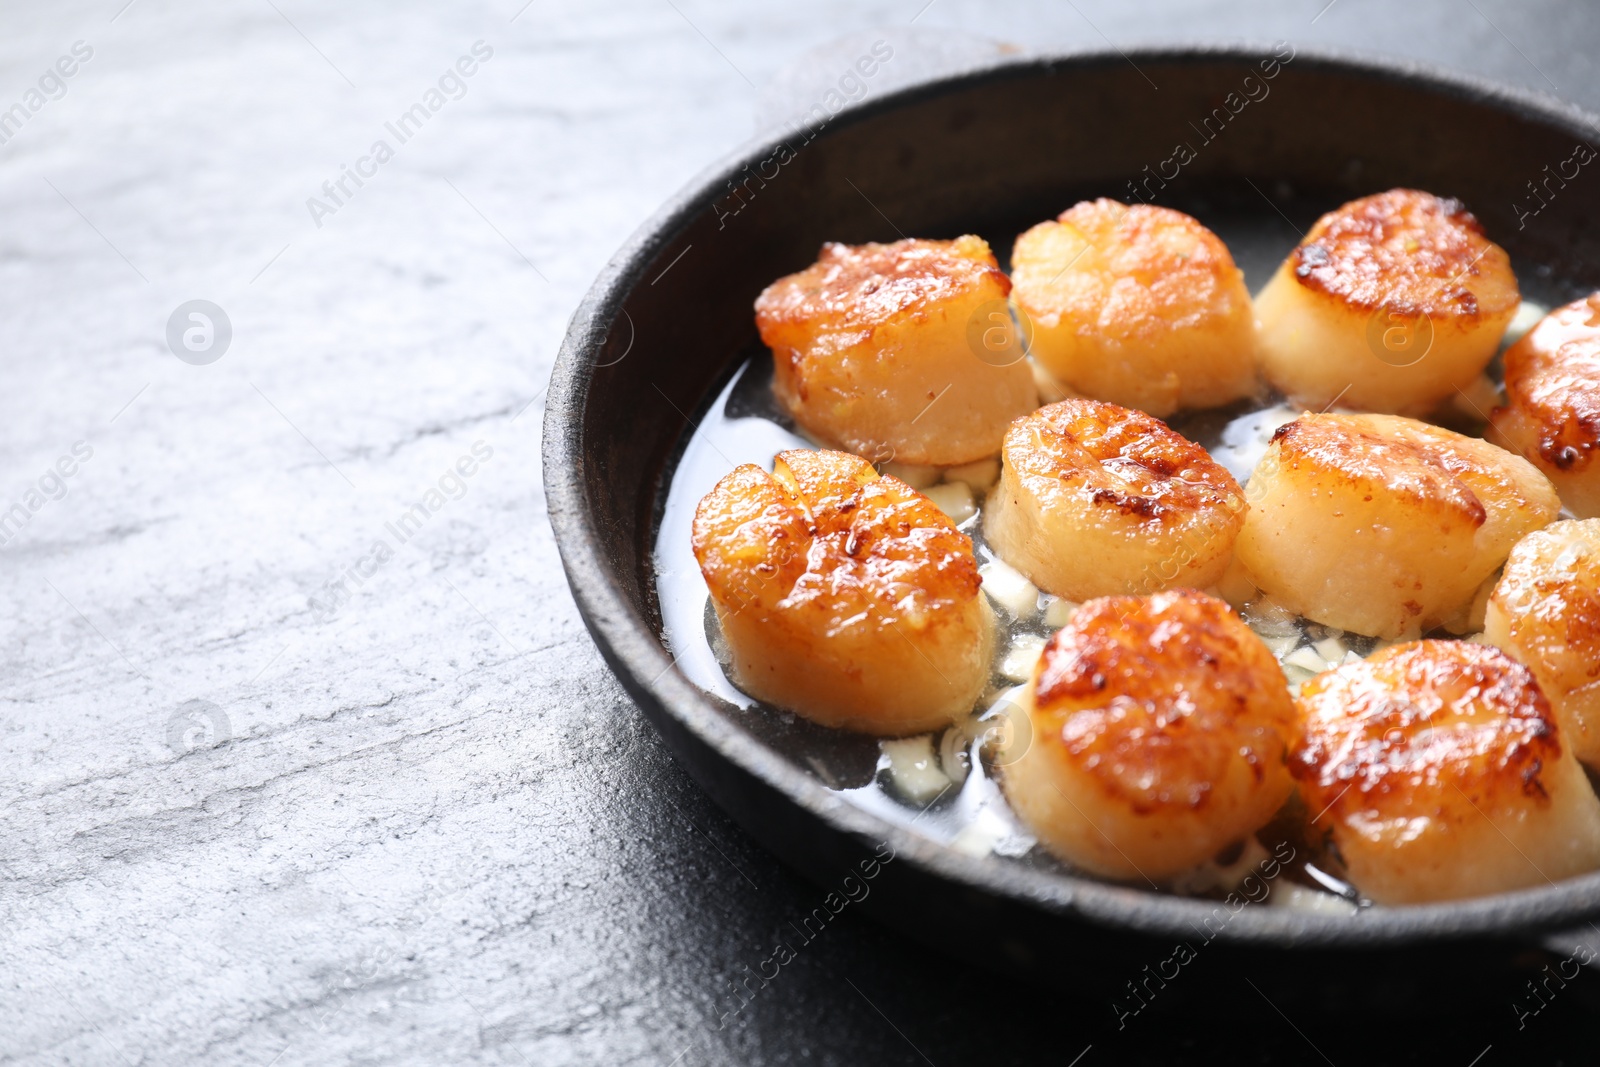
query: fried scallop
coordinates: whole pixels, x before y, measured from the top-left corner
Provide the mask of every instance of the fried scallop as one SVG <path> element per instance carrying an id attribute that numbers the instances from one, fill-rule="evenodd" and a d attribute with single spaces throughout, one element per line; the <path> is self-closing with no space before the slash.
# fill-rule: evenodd
<path id="1" fill-rule="evenodd" d="M 1289 762 L 1307 807 L 1353 884 L 1377 903 L 1396 904 L 1457 899 L 1544 884 L 1600 866 L 1600 805 L 1530 671 L 1498 649 L 1463 641 L 1420 641 L 1389 647 L 1364 660 L 1323 673 L 1302 685 L 1297 701 L 1304 736 Z"/>
<path id="2" fill-rule="evenodd" d="M 1466 615 L 1479 590 L 1523 535 L 1554 520 L 1561 505 L 1549 482 L 1527 461 L 1491 444 L 1397 415 L 1306 415 L 1279 428 L 1247 484 L 1248 512 L 1236 544 L 1236 557 L 1254 584 L 1279 604 L 1316 622 L 1385 639 L 1409 638 Z"/>
<path id="3" fill-rule="evenodd" d="M 1490 439 L 1526 457 L 1552 480 L 1567 507 L 1579 517 L 1600 516 L 1600 463 L 1594 462 L 1600 446 L 1600 292 L 1552 311 L 1507 351 L 1504 357 L 1506 404 L 1492 412 Z"/>
<path id="4" fill-rule="evenodd" d="M 1265 644 L 1223 602 L 1192 590 L 1171 590 L 1148 597 L 1109 597 L 1086 602 L 1048 643 L 1020 700 L 1031 730 L 1013 730 L 1001 755 L 1003 788 L 1013 808 L 1051 851 L 1078 868 L 1110 878 L 1164 881 L 1181 874 L 1262 828 L 1286 801 L 1293 789 L 1285 758 L 1294 740 L 1294 709 L 1282 672 Z"/>
<path id="5" fill-rule="evenodd" d="M 1568 743 L 1582 762 L 1600 767 L 1600 519 L 1562 521 L 1528 535 L 1514 547 L 1487 605 L 1484 637 L 1529 667 L 1554 709 Z"/>
<path id="6" fill-rule="evenodd" d="M 1255 299 L 1256 350 L 1263 376 L 1296 403 L 1325 409 L 1336 400 L 1347 407 L 1387 413 L 1424 414 L 1471 384 L 1489 363 L 1521 300 L 1506 252 L 1488 240 L 1476 218 L 1458 201 L 1408 189 L 1397 189 L 1350 202 L 1319 220 Z"/>
<path id="7" fill-rule="evenodd" d="M 1007 423 L 1037 406 L 1037 389 L 1006 307 L 1011 284 L 983 239 L 966 235 L 953 241 L 914 240 L 856 246 L 827 243 L 815 265 L 771 284 L 756 301 L 756 321 L 762 340 L 774 351 L 774 394 L 796 422 L 822 442 L 883 462 L 945 466 L 964 464 L 995 455 Z"/>
<path id="8" fill-rule="evenodd" d="M 1163 416 L 1181 409 L 1221 405 L 1257 391 L 1251 302 L 1241 272 L 1218 237 L 1189 215 L 1166 208 L 1101 199 L 1083 202 L 1018 236 L 1012 255 L 1013 304 L 1032 322 L 1032 355 L 1061 383 L 1078 393 Z"/>
<path id="9" fill-rule="evenodd" d="M 691 541 L 731 654 L 733 681 L 748 694 L 823 724 L 883 736 L 909 735 L 942 726 L 971 711 L 989 679 L 994 635 L 994 613 L 979 591 L 981 581 L 970 542 L 930 500 L 894 477 L 880 477 L 865 460 L 841 452 L 794 450 L 778 454 L 771 474 L 754 465 L 742 465 L 721 480 L 696 508 Z"/>
<path id="10" fill-rule="evenodd" d="M 1218 581 L 1227 569 L 1246 509 L 1243 493 L 1234 478 L 1202 449 L 1147 414 L 1094 400 L 1068 399 L 1045 407 L 1013 423 L 1004 437 L 1000 483 L 988 498 L 985 531 L 990 547 L 1045 591 L 1072 600 L 1115 594 L 1145 594 L 1179 586 L 1206 587 Z"/>

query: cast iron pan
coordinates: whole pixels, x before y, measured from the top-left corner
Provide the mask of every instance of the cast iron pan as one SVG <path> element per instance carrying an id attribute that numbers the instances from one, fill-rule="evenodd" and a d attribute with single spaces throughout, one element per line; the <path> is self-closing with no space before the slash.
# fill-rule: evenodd
<path id="1" fill-rule="evenodd" d="M 544 471 L 551 523 L 577 604 L 606 661 L 688 771 L 749 833 L 827 890 L 885 843 L 895 851 L 859 908 L 907 932 L 993 964 L 1044 971 L 1087 952 L 1139 955 L 1196 935 L 1217 905 L 957 853 L 846 803 L 806 768 L 746 728 L 744 716 L 708 697 L 679 673 L 662 641 L 651 564 L 658 518 L 673 465 L 694 425 L 756 342 L 751 303 L 765 284 L 812 262 L 822 242 L 985 234 L 1003 255 L 1016 233 L 1091 194 L 1129 199 L 1129 179 L 1160 178 L 1142 186 L 1160 202 L 1276 236 L 1234 250 L 1255 288 L 1321 211 L 1359 195 L 1405 185 L 1463 199 L 1511 255 L 1526 294 L 1549 302 L 1600 287 L 1600 239 L 1593 179 L 1586 174 L 1530 192 L 1595 134 L 1591 119 L 1563 103 L 1413 66 L 1299 51 L 1221 134 L 1206 142 L 1198 125 L 1270 57 L 1270 49 L 1173 49 L 1018 58 L 925 83 L 841 112 L 806 144 L 803 133 L 756 144 L 701 176 L 642 227 L 605 269 L 575 314 L 552 375 L 544 432 Z M 1451 904 L 1368 909 L 1358 918 L 1245 906 L 1215 936 L 1234 951 L 1372 949 L 1483 938 L 1520 938 L 1588 925 L 1600 912 L 1600 873 L 1524 891 Z M 1168 163 L 1180 143 L 1197 150 L 1181 170 Z"/>

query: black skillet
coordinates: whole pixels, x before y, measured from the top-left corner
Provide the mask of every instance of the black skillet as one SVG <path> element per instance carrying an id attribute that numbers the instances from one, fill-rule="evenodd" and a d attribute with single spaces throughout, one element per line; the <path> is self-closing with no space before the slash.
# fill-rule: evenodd
<path id="1" fill-rule="evenodd" d="M 1142 197 L 1191 211 L 1220 230 L 1256 288 L 1319 212 L 1359 195 L 1403 185 L 1463 199 L 1511 256 L 1526 295 L 1551 303 L 1600 286 L 1600 212 L 1589 168 L 1570 161 L 1597 134 L 1589 116 L 1559 101 L 1403 63 L 1261 48 L 1157 50 L 1019 58 L 927 82 L 842 111 L 812 136 L 800 131 L 749 148 L 709 170 L 662 208 L 612 259 L 577 310 L 553 370 L 544 431 L 544 472 L 551 522 L 578 608 L 607 662 L 687 770 L 751 834 L 826 890 L 885 846 L 894 851 L 859 908 L 904 931 L 998 966 L 1052 972 L 1058 959 L 1159 957 L 1175 938 L 1194 939 L 1218 905 L 957 853 L 844 802 L 813 772 L 681 675 L 662 641 L 651 559 L 665 488 L 689 432 L 755 343 L 751 301 L 767 282 L 811 263 L 822 243 L 981 233 L 1003 254 L 1015 233 L 1087 196 Z M 1215 940 L 1249 956 L 1271 949 L 1378 949 L 1536 935 L 1561 946 L 1600 915 L 1600 873 L 1524 891 L 1457 903 L 1365 910 L 1359 919 L 1246 906 L 1222 924 Z"/>

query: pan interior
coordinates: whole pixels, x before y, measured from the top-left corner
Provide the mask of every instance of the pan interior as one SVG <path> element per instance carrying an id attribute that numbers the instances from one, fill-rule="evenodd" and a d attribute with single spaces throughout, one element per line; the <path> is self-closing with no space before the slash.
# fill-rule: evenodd
<path id="1" fill-rule="evenodd" d="M 734 466 L 749 463 L 770 469 L 773 455 L 783 449 L 819 447 L 800 433 L 773 397 L 771 354 L 757 343 L 730 357 L 736 368 L 695 428 L 670 474 L 654 552 L 655 591 L 665 639 L 679 669 L 717 702 L 720 708 L 793 766 L 848 802 L 894 825 L 970 855 L 1055 873 L 1076 873 L 1038 846 L 1032 834 L 1012 813 L 978 736 L 988 727 L 998 728 L 1004 689 L 1019 679 L 999 677 L 974 721 L 927 735 L 926 765 L 908 776 L 907 759 L 924 756 L 922 737 L 882 746 L 876 738 L 823 728 L 746 696 L 730 680 L 725 649 L 690 547 L 689 532 L 696 504 Z M 1220 900 L 1267 857 L 1291 857 L 1268 899 L 1277 905 L 1339 911 L 1339 905 L 1371 907 L 1357 890 L 1332 877 L 1288 812 L 1227 864 L 1205 868 L 1178 891 Z M 1226 242 L 1255 293 L 1301 237 L 1296 226 L 1244 183 L 1178 198 L 1169 204 L 1197 218 Z M 1223 408 L 1181 413 L 1168 423 L 1223 462 L 1243 485 L 1271 430 L 1292 414 L 1279 397 L 1268 396 Z M 996 654 L 997 669 L 1007 650 L 1046 638 L 1053 628 L 1037 613 L 1022 621 L 1002 612 L 1003 641 Z M 1549 308 L 1565 291 L 1530 269 L 1522 290 L 1527 309 Z M 1313 626 L 1297 646 L 1283 649 L 1280 660 L 1316 640 L 1335 640 L 1358 654 L 1370 651 L 1372 640 Z M 1275 197 L 1299 213 L 1314 216 L 1338 203 L 1295 196 L 1293 189 L 1279 182 Z M 1003 259 L 1023 222 L 980 233 Z M 993 557 L 982 538 L 981 511 L 959 525 L 975 541 L 980 562 Z M 1481 431 L 1465 413 L 1454 425 L 1465 432 Z"/>

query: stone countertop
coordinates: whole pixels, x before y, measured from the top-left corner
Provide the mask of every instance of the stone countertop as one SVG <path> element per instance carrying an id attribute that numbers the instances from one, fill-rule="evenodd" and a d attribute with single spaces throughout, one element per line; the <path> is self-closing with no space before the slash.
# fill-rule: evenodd
<path id="1" fill-rule="evenodd" d="M 819 894 L 736 829 L 678 769 L 604 667 L 573 608 L 544 516 L 539 449 L 543 389 L 568 316 L 607 257 L 675 189 L 793 103 L 826 91 L 828 43 L 845 35 L 896 41 L 907 74 L 1009 41 L 1026 49 L 1252 39 L 1397 53 L 1558 94 L 1600 111 L 1600 16 L 1572 4 L 1445 0 L 1406 7 L 1359 0 L 984 5 L 956 0 L 744 4 L 651 0 L 584 6 L 520 0 L 450 3 L 75 1 L 6 9 L 0 41 L 0 299 L 8 326 L 0 369 L 0 515 L 20 504 L 0 533 L 0 1064 L 841 1064 L 1303 1062 L 1381 1062 L 1551 1062 L 1597 999 L 1582 979 L 1517 1014 L 1538 955 L 1485 948 L 1474 970 L 1373 976 L 1401 1017 L 1471 976 L 1450 1017 L 1377 1042 L 1316 982 L 1259 998 L 1219 970 L 1118 1028 L 1107 1003 L 1067 1002 L 960 966 L 846 915 L 740 1012 L 730 986 Z"/>

